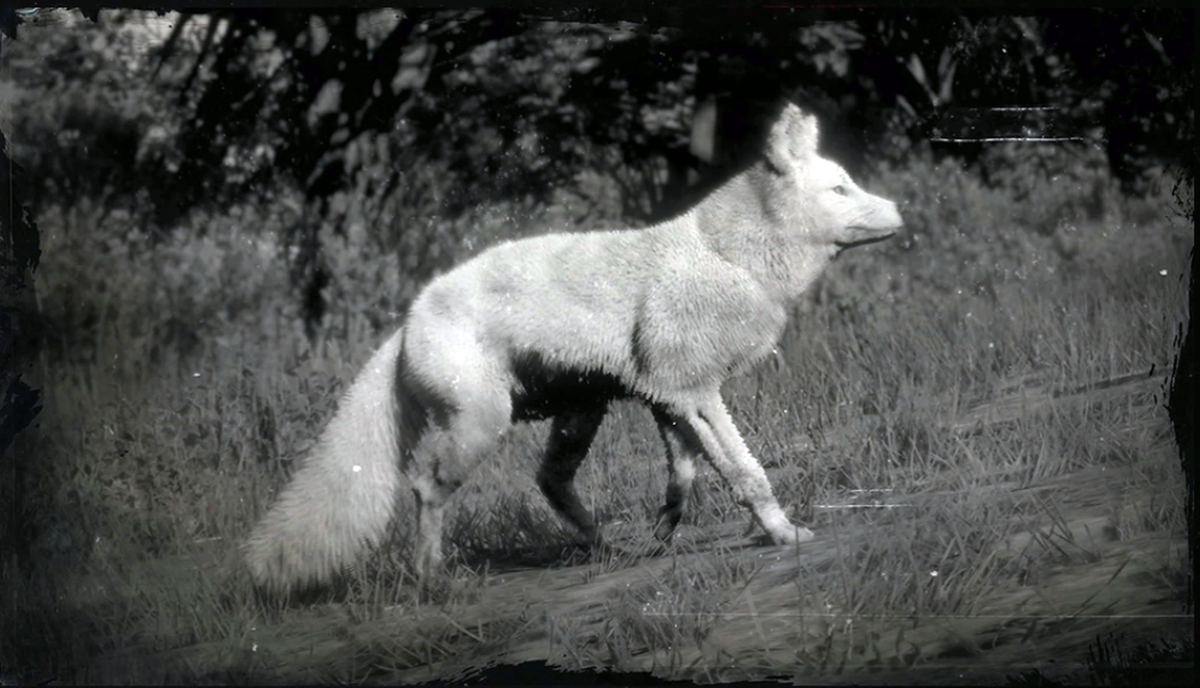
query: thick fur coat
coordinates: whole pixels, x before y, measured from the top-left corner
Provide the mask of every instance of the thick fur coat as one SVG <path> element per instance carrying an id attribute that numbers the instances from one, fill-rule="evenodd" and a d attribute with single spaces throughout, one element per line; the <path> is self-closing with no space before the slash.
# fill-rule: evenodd
<path id="1" fill-rule="evenodd" d="M 446 501 L 515 421 L 554 418 L 537 482 L 553 507 L 588 540 L 599 540 L 596 526 L 571 484 L 612 399 L 633 397 L 649 405 L 666 446 L 670 478 L 655 534 L 666 540 L 680 519 L 698 456 L 709 461 L 775 544 L 792 544 L 812 538 L 811 531 L 788 522 L 758 461 L 751 455 L 720 397 L 721 382 L 771 353 L 783 331 L 790 305 L 843 249 L 887 238 L 903 224 L 894 203 L 862 191 L 838 165 L 817 155 L 817 121 L 788 103 L 770 129 L 763 156 L 685 214 L 646 229 L 548 235 L 499 244 L 432 281 L 413 302 L 405 323 L 369 360 L 309 456 L 245 544 L 246 559 L 255 582 L 278 591 L 325 582 L 383 537 L 403 484 L 413 489 L 419 506 L 416 569 L 425 576 L 441 562 L 442 522 Z"/>

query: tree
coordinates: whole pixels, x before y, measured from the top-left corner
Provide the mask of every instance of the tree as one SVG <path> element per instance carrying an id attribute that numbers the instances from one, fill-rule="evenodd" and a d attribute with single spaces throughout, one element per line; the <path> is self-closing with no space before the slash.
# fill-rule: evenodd
<path id="1" fill-rule="evenodd" d="M 1032 125 L 1074 131 L 1099 124 L 1115 170 L 1128 182 L 1155 159 L 1190 168 L 1195 149 L 1179 147 L 1193 132 L 1190 23 L 1176 10 L 1096 10 L 1047 12 L 1025 17 L 966 11 L 895 13 L 859 10 L 644 12 L 621 9 L 567 10 L 553 17 L 505 10 L 301 11 L 217 10 L 185 11 L 156 55 L 154 99 L 166 124 L 145 119 L 132 104 L 111 107 L 116 119 L 92 118 L 92 128 L 109 150 L 130 150 L 127 138 L 140 139 L 138 155 L 103 159 L 107 173 L 75 176 L 102 180 L 105 191 L 147 189 L 160 226 L 168 227 L 197 204 L 226 203 L 282 183 L 304 188 L 311 212 L 295 228 L 297 279 L 313 314 L 320 314 L 322 287 L 333 277 L 321 265 L 317 225 L 342 222 L 337 195 L 350 193 L 378 217 L 380 250 L 396 250 L 415 218 L 458 215 L 489 202 L 548 205 L 558 190 L 572 190 L 588 200 L 581 172 L 599 174 L 621 188 L 621 214 L 630 221 L 652 221 L 679 210 L 692 195 L 722 180 L 754 146 L 763 115 L 780 95 L 799 99 L 825 119 L 824 146 L 853 170 L 869 158 L 903 159 L 938 126 L 957 126 L 949 111 L 1019 105 L 1040 107 L 1055 120 Z M 693 153 L 693 114 L 709 106 L 719 153 L 706 162 Z M 68 159 L 57 168 L 43 166 L 48 178 L 71 179 Z M 976 157 L 984 147 L 952 144 L 947 153 Z M 420 264 L 428 270 L 443 267 L 438 257 Z M 166 134 L 146 145 L 150 129 Z M 101 21 L 118 21 L 125 15 L 105 13 Z M 81 182 L 80 193 L 99 193 Z"/>

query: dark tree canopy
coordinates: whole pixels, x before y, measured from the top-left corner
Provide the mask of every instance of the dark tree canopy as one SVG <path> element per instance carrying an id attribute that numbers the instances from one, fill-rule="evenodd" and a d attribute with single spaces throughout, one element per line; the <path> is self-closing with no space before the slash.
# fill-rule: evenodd
<path id="1" fill-rule="evenodd" d="M 752 152 L 765 114 L 784 96 L 798 101 L 823 119 L 822 145 L 856 174 L 866 161 L 902 161 L 921 148 L 980 162 L 984 178 L 1000 179 L 1014 164 L 1010 154 L 989 157 L 983 140 L 992 135 L 1074 137 L 1103 147 L 1116 176 L 1135 189 L 1142 171 L 1156 163 L 1191 171 L 1194 158 L 1192 13 L 1181 9 L 1108 9 L 1045 11 L 1024 16 L 967 10 L 901 12 L 864 9 L 645 11 L 620 7 L 535 13 L 498 9 L 187 10 L 153 55 L 153 81 L 145 96 L 114 85 L 107 108 L 81 101 L 69 146 L 61 136 L 35 148 L 30 173 L 60 193 L 147 206 L 164 232 L 195 207 L 235 202 L 283 186 L 302 189 L 309 209 L 292 229 L 298 281 L 318 312 L 321 290 L 332 277 L 321 271 L 317 224 L 343 224 L 347 196 L 372 216 L 380 250 L 416 253 L 423 270 L 439 270 L 447 259 L 413 246 L 412 229 L 432 217 L 451 218 L 492 203 L 531 208 L 551 205 L 565 191 L 576 195 L 570 212 L 582 219 L 600 206 L 589 186 L 599 177 L 614 189 L 623 220 L 646 223 L 678 211 Z M 49 59 L 59 85 L 92 84 L 102 76 L 86 47 L 68 42 Z M 127 15 L 106 11 L 99 22 L 122 22 Z"/>
<path id="2" fill-rule="evenodd" d="M 799 94 L 839 126 L 846 150 L 896 154 L 895 133 L 918 142 L 941 108 L 1044 106 L 1062 110 L 1077 129 L 1099 124 L 1116 171 L 1131 179 L 1150 156 L 1185 163 L 1189 156 L 1177 144 L 1191 139 L 1191 22 L 1182 10 L 1057 11 L 1029 17 L 964 12 L 784 11 L 665 13 L 637 24 L 623 22 L 577 23 L 578 12 L 550 18 L 506 10 L 437 10 L 302 12 L 265 10 L 200 13 L 210 20 L 200 54 L 183 56 L 172 50 L 187 21 L 178 25 L 162 56 L 167 64 L 190 65 L 178 89 L 192 111 L 181 132 L 176 206 L 184 207 L 222 187 L 235 194 L 274 174 L 290 174 L 317 200 L 344 188 L 371 161 L 350 151 L 363 135 L 388 135 L 404 152 L 392 161 L 444 160 L 458 183 L 484 179 L 491 196 L 542 195 L 612 150 L 617 168 L 694 166 L 688 151 L 692 109 L 706 97 L 719 96 L 735 106 Z M 249 148 L 250 142 L 269 145 L 275 161 L 231 184 L 222 162 L 231 147 Z M 445 190 L 443 210 L 452 213 L 480 200 L 478 193 Z M 626 211 L 651 216 L 665 178 L 649 198 L 630 202 Z M 375 182 L 385 194 L 406 184 L 395 165 Z M 644 168 L 632 184 L 656 176 Z"/>

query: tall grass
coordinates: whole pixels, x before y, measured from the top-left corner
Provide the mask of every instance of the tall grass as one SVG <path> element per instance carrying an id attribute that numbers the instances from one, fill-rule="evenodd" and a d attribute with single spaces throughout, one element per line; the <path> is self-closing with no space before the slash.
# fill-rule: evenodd
<path id="1" fill-rule="evenodd" d="M 1010 479 L 1026 485 L 1094 465 L 1136 466 L 1133 483 L 1162 481 L 1144 461 L 1169 433 L 1153 404 L 1113 400 L 961 433 L 946 421 L 1027 381 L 1062 386 L 1169 367 L 1184 297 L 1181 276 L 1192 230 L 1171 214 L 1166 196 L 1138 200 L 1119 196 L 1102 176 L 1064 185 L 1045 184 L 1021 201 L 1010 188 L 986 186 L 956 164 L 917 158 L 904 169 L 884 169 L 868 187 L 902 201 L 908 228 L 893 244 L 849 253 L 798 307 L 776 357 L 724 389 L 733 416 L 768 469 L 781 502 L 799 506 L 797 517 L 833 532 L 854 522 L 891 535 L 851 544 L 836 571 L 810 572 L 846 615 L 895 610 L 912 615 L 965 613 L 981 604 L 993 582 L 1034 570 L 1035 558 L 995 554 L 1016 520 L 1041 508 L 1027 503 L 982 501 L 974 492 Z M 245 637 L 267 620 L 236 571 L 236 547 L 335 408 L 337 398 L 370 352 L 399 322 L 403 306 L 421 284 L 401 256 L 380 254 L 363 226 L 326 241 L 336 280 L 324 340 L 308 342 L 289 285 L 279 232 L 291 205 L 283 199 L 271 208 L 238 207 L 216 216 L 198 215 L 166 238 L 139 233 L 137 219 L 79 205 L 52 208 L 40 219 L 45 251 L 37 285 L 48 336 L 38 372 L 46 403 L 33 439 L 28 505 L 35 517 L 34 558 L 40 575 L 21 581 L 25 618 L 6 621 L 0 649 L 5 664 L 36 653 L 67 666 L 132 647 L 164 649 Z M 545 423 L 519 427 L 463 489 L 447 530 L 460 578 L 442 599 L 469 601 L 491 565 L 508 561 L 550 567 L 569 561 L 570 537 L 536 491 L 533 476 Z M 645 651 L 682 670 L 681 646 L 703 647 L 729 591 L 749 586 L 757 572 L 721 559 L 686 566 L 607 602 L 614 646 L 602 651 L 572 634 L 565 619 L 549 631 L 579 664 L 613 663 Z M 665 466 L 650 415 L 636 404 L 615 404 L 577 481 L 583 500 L 609 528 L 651 523 L 665 489 Z M 415 604 L 404 574 L 413 509 L 402 494 L 393 547 L 355 573 L 349 585 L 358 615 L 391 603 Z M 704 533 L 747 518 L 711 473 L 703 470 L 679 540 L 702 549 Z M 910 512 L 825 509 L 858 493 L 954 491 L 913 520 Z M 1129 512 L 1115 502 L 1111 525 L 1123 536 L 1183 528 L 1177 503 L 1165 495 L 1151 511 Z M 592 580 L 637 562 L 638 546 L 592 560 Z M 467 255 L 480 247 L 459 229 L 447 251 Z M 495 223 L 479 230 L 489 236 L 512 236 L 529 228 Z M 647 542 L 649 526 L 629 530 L 631 543 Z M 295 610 L 275 609 L 270 619 L 297 619 Z M 262 668 L 229 662 L 252 675 Z"/>

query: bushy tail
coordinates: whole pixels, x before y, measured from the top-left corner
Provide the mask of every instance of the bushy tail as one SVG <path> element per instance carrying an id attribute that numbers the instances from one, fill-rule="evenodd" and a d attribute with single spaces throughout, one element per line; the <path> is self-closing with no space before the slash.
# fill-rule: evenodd
<path id="1" fill-rule="evenodd" d="M 253 531 L 244 546 L 245 559 L 255 583 L 279 594 L 303 586 L 324 584 L 356 558 L 365 547 L 377 545 L 386 532 L 400 485 L 399 444 L 395 384 L 403 333 L 402 327 L 374 354 L 356 378 L 313 450 L 307 455 L 288 486 Z"/>

